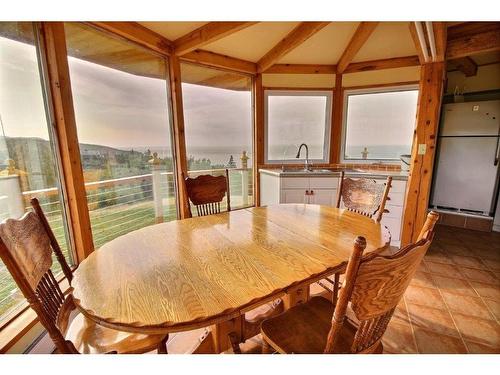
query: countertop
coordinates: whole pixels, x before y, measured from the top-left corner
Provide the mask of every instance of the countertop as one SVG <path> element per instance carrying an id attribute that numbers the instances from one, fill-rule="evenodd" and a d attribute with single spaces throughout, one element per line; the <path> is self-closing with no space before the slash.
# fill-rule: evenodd
<path id="1" fill-rule="evenodd" d="M 312 177 L 316 178 L 327 177 L 336 177 L 340 176 L 340 170 L 337 168 L 329 169 L 330 168 L 321 169 L 323 172 L 307 172 L 299 170 L 287 171 L 283 171 L 280 169 L 271 169 L 261 168 L 258 172 L 279 177 Z M 349 177 L 368 178 L 384 178 L 391 176 L 395 180 L 402 180 L 406 181 L 408 178 L 408 172 L 398 171 L 369 170 L 362 170 L 344 169 L 345 176 Z M 328 169 L 328 172 L 324 170 Z"/>

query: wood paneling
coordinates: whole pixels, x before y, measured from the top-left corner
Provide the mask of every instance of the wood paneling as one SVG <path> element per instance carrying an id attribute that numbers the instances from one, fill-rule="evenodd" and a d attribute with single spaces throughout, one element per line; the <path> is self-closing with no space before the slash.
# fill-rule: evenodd
<path id="1" fill-rule="evenodd" d="M 192 62 L 218 68 L 222 68 L 244 73 L 256 74 L 257 70 L 257 66 L 255 63 L 219 54 L 212 52 L 201 50 L 196 50 L 185 54 L 181 58 L 181 60 L 186 61 Z"/>
<path id="2" fill-rule="evenodd" d="M 401 241 L 402 246 L 409 244 L 416 239 L 425 221 L 427 214 L 434 162 L 438 126 L 445 75 L 445 62 L 440 62 L 423 64 L 421 71 L 416 127 L 414 135 L 410 173 L 407 185 L 406 198 Z M 419 145 L 424 145 L 426 153 L 419 153 Z"/>
<path id="3" fill-rule="evenodd" d="M 264 164 L 264 146 L 265 148 L 264 140 L 265 136 L 264 113 L 264 90 L 262 84 L 262 74 L 258 73 L 253 80 L 253 106 L 254 122 L 253 133 L 254 137 L 253 142 L 253 150 L 254 160 L 252 164 L 253 166 L 254 190 L 254 202 L 256 206 L 260 206 L 260 175 L 258 172 L 259 167 Z"/>
<path id="4" fill-rule="evenodd" d="M 328 65 L 306 64 L 275 64 L 266 70 L 265 74 L 335 74 L 336 70 L 336 65 Z"/>
<path id="5" fill-rule="evenodd" d="M 337 67 L 337 72 L 342 74 L 368 39 L 377 26 L 379 22 L 361 22 L 355 32 L 348 45 L 344 51 L 338 62 Z"/>
<path id="6" fill-rule="evenodd" d="M 323 28 L 329 24 L 329 22 L 302 22 L 296 27 L 258 61 L 258 72 L 263 72 L 273 65 L 281 58 L 301 44 Z"/>
<path id="7" fill-rule="evenodd" d="M 179 217 L 183 219 L 190 216 L 188 201 L 184 179 L 188 172 L 187 167 L 187 162 L 185 138 L 182 90 L 180 62 L 178 57 L 172 55 L 169 59 L 170 98 L 172 111 L 173 125 L 173 136 L 175 163 L 176 182 L 177 186 Z"/>
<path id="8" fill-rule="evenodd" d="M 369 71 L 376 70 L 397 68 L 415 66 L 421 65 L 420 64 L 418 56 L 408 56 L 404 57 L 400 57 L 392 58 L 377 60 L 367 61 L 352 63 L 345 69 L 344 73 L 349 73 Z"/>
<path id="9" fill-rule="evenodd" d="M 68 210 L 70 226 L 75 249 L 77 263 L 83 261 L 94 249 L 92 234 L 79 147 L 70 80 L 64 29 L 64 24 L 60 22 L 45 22 L 41 25 L 44 39 L 43 47 L 47 65 L 47 79 L 50 86 L 50 92 L 54 115 L 53 124 L 57 138 L 63 176 L 63 189 Z"/>
<path id="10" fill-rule="evenodd" d="M 207 44 L 211 43 L 257 23 L 258 22 L 210 22 L 193 31 L 179 38 L 174 41 L 174 51 L 176 55 L 182 55 L 200 48 Z"/>
<path id="11" fill-rule="evenodd" d="M 160 35 L 135 22 L 87 22 L 90 24 L 102 30 L 112 33 L 132 42 L 136 43 L 165 56 L 171 54 L 173 49 L 173 43 L 167 39 Z"/>
<path id="12" fill-rule="evenodd" d="M 333 103 L 332 122 L 330 140 L 330 163 L 339 163 L 340 161 L 342 131 L 343 111 L 344 89 L 342 86 L 342 74 L 337 74 L 336 77 L 334 94 Z"/>

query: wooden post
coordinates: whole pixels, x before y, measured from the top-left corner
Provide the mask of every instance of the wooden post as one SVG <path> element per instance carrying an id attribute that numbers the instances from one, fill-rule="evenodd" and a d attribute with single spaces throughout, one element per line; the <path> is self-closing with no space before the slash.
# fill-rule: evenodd
<path id="1" fill-rule="evenodd" d="M 242 197 L 242 205 L 244 206 L 248 206 L 248 192 L 249 194 L 248 176 L 249 172 L 248 171 L 248 161 L 249 157 L 246 155 L 246 151 L 243 151 L 241 157 L 240 156 L 241 164 L 241 175 Z"/>
<path id="2" fill-rule="evenodd" d="M 427 214 L 436 146 L 437 133 L 439 121 L 442 95 L 446 73 L 444 61 L 425 64 L 421 67 L 418 106 L 411 161 L 410 172 L 407 186 L 401 245 L 404 246 L 416 240 L 425 221 Z"/>
<path id="3" fill-rule="evenodd" d="M 155 215 L 155 223 L 159 223 L 163 222 L 163 197 L 161 193 L 161 161 L 158 157 L 158 153 L 154 152 L 152 158 L 148 161 L 151 167 L 152 177 L 152 187 L 153 199 Z M 168 183 L 167 186 L 167 192 L 166 196 L 168 197 Z"/>
<path id="4" fill-rule="evenodd" d="M 42 22 L 42 29 L 43 42 L 41 47 L 46 60 L 47 71 L 45 76 L 50 87 L 50 92 L 53 109 L 53 117 L 51 126 L 55 128 L 62 172 L 63 176 L 62 181 L 65 202 L 67 207 L 69 223 L 78 263 L 84 260 L 94 249 L 92 234 L 79 147 L 75 117 L 73 105 L 64 28 L 63 22 Z"/>
<path id="5" fill-rule="evenodd" d="M 253 166 L 254 192 L 254 202 L 255 206 L 260 206 L 260 178 L 258 170 L 260 166 L 264 164 L 264 130 L 264 92 L 262 82 L 262 74 L 258 73 L 253 80 L 253 94 L 254 98 L 253 102 L 254 108 L 254 130 L 253 128 L 254 136 L 253 152 L 254 158 Z"/>
<path id="6" fill-rule="evenodd" d="M 332 122 L 330 140 L 330 163 L 332 164 L 340 162 L 341 144 L 342 132 L 343 110 L 343 101 L 344 91 L 342 87 L 342 74 L 336 74 L 335 81 L 335 87 L 333 101 L 332 106 L 333 104 L 332 118 L 331 120 Z"/>
<path id="7" fill-rule="evenodd" d="M 175 172 L 178 198 L 178 216 L 182 219 L 190 217 L 187 197 L 184 180 L 184 176 L 187 176 L 187 164 L 184 125 L 183 105 L 181 79 L 181 71 L 179 58 L 173 55 L 169 56 L 169 77 L 170 83 L 169 87 L 173 122 L 173 133 L 174 153 L 176 162 L 175 165 Z"/>

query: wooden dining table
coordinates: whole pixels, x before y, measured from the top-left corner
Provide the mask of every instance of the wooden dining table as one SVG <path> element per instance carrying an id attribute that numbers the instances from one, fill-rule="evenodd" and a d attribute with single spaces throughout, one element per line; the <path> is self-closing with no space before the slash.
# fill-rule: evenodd
<path id="1" fill-rule="evenodd" d="M 213 351 L 220 352 L 231 346 L 226 333 L 236 333 L 238 342 L 244 342 L 249 336 L 258 333 L 259 322 L 250 322 L 251 329 L 245 329 L 244 319 L 247 312 L 270 301 L 283 301 L 283 309 L 308 299 L 310 284 L 331 275 L 345 267 L 353 248 L 354 239 L 360 235 L 366 237 L 367 247 L 364 254 L 384 250 L 390 244 L 390 233 L 385 227 L 369 218 L 349 211 L 328 206 L 301 204 L 283 204 L 273 206 L 249 208 L 207 216 L 156 224 L 134 231 L 110 241 L 83 261 L 75 272 L 72 284 L 74 300 L 80 311 L 98 324 L 123 331 L 151 334 L 177 332 L 209 327 Z"/>

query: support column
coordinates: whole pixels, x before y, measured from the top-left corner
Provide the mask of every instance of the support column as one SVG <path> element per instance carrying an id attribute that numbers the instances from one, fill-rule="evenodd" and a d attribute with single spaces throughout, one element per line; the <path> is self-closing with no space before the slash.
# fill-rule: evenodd
<path id="1" fill-rule="evenodd" d="M 428 208 L 434 162 L 438 127 L 439 123 L 441 104 L 444 82 L 446 76 L 445 61 L 423 64 L 421 70 L 418 105 L 409 178 L 407 185 L 404 216 L 401 241 L 401 245 L 404 246 L 416 240 L 425 220 Z"/>
<path id="2" fill-rule="evenodd" d="M 173 137 L 175 162 L 175 172 L 178 200 L 178 216 L 182 219 L 189 217 L 189 209 L 184 180 L 184 176 L 187 177 L 187 166 L 186 149 L 184 127 L 183 102 L 182 98 L 181 71 L 179 58 L 172 54 L 169 58 L 169 77 L 170 83 L 169 87 L 173 121 Z"/>
<path id="3" fill-rule="evenodd" d="M 330 163 L 334 164 L 340 162 L 341 143 L 342 133 L 343 109 L 343 97 L 344 93 L 342 85 L 342 74 L 336 74 L 335 81 L 335 87 L 332 106 L 333 108 L 332 112 L 330 142 Z"/>
<path id="4" fill-rule="evenodd" d="M 84 260 L 94 249 L 89 212 L 83 174 L 73 105 L 64 28 L 64 22 L 42 22 L 42 28 L 43 42 L 41 48 L 46 60 L 46 79 L 50 87 L 49 94 L 51 98 L 53 112 L 52 125 L 56 135 L 62 175 L 62 184 L 69 220 L 68 224 L 71 230 L 75 253 L 78 263 Z"/>
<path id="5" fill-rule="evenodd" d="M 253 165 L 254 195 L 254 202 L 255 206 L 260 206 L 260 177 L 258 170 L 264 163 L 264 92 L 262 82 L 262 74 L 258 73 L 253 79 L 254 111 L 254 140 L 253 151 L 254 158 Z"/>
<path id="6" fill-rule="evenodd" d="M 151 160 L 147 161 L 151 164 L 152 180 L 152 189 L 154 206 L 155 216 L 155 223 L 163 223 L 163 197 L 161 193 L 161 159 L 158 158 L 158 153 L 154 152 Z M 168 196 L 168 183 L 167 185 L 167 198 Z"/>

